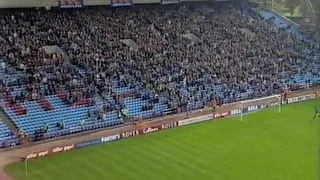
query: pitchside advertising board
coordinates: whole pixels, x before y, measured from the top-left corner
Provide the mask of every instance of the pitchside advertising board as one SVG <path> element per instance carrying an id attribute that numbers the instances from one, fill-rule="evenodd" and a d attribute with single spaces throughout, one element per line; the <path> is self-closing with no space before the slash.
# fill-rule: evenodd
<path id="1" fill-rule="evenodd" d="M 101 144 L 107 143 L 118 140 L 131 137 L 138 136 L 143 134 L 147 134 L 163 130 L 174 128 L 179 126 L 178 122 L 173 122 L 171 123 L 166 123 L 158 126 L 150 127 L 142 129 L 124 132 L 122 133 L 109 136 L 104 136 L 99 139 L 83 142 L 66 146 L 61 146 L 39 152 L 28 154 L 25 159 L 31 159 L 38 158 L 46 156 L 63 152 L 70 151 L 74 149 L 79 149 L 88 147 Z"/>
<path id="2" fill-rule="evenodd" d="M 257 105 L 246 107 L 241 110 L 242 109 L 235 109 L 231 111 L 230 112 L 231 115 L 238 115 L 242 113 L 245 113 L 243 114 L 255 111 L 269 107 L 278 105 L 278 102 L 271 102 L 273 103 L 265 104 Z"/>
<path id="3" fill-rule="evenodd" d="M 99 139 L 95 139 L 97 140 L 93 140 L 80 143 L 76 144 L 76 148 L 83 148 L 99 144 L 101 144 L 101 140 Z"/>
<path id="4" fill-rule="evenodd" d="M 198 117 L 188 119 L 179 121 L 178 124 L 180 126 L 181 126 L 197 123 L 206 121 L 219 118 L 225 117 L 231 115 L 231 114 L 230 110 L 229 112 L 220 113 L 210 114 Z"/>
<path id="5" fill-rule="evenodd" d="M 278 99 L 274 101 L 270 102 L 257 105 L 255 105 L 243 108 L 244 109 L 235 109 L 231 111 L 231 115 L 238 115 L 242 113 L 247 113 L 263 109 L 269 107 L 271 107 L 279 105 Z"/>
<path id="6" fill-rule="evenodd" d="M 197 117 L 184 120 L 178 121 L 178 125 L 181 126 L 192 124 L 205 121 L 213 119 L 213 115 L 211 114 L 209 115 L 208 115 Z"/>
<path id="7" fill-rule="evenodd" d="M 50 149 L 34 153 L 28 154 L 25 159 L 31 159 L 43 157 L 50 155 L 64 152 L 73 150 L 77 147 L 73 144 L 66 146 L 59 146 L 52 149 Z"/>
<path id="8" fill-rule="evenodd" d="M 149 127 L 125 132 L 109 136 L 104 136 L 99 139 L 84 142 L 76 144 L 73 144 L 65 146 L 60 146 L 50 149 L 39 152 L 28 154 L 24 159 L 31 159 L 38 158 L 50 155 L 64 152 L 91 146 L 100 144 L 107 143 L 118 140 L 150 133 L 157 132 L 157 131 L 169 129 L 177 127 L 206 121 L 231 115 L 236 115 L 242 113 L 241 109 L 236 109 L 231 111 L 223 113 L 217 113 L 213 115 L 211 114 L 183 120 L 176 122 L 168 123 L 157 126 Z M 243 113 L 254 111 L 268 107 L 275 106 L 279 105 L 277 100 L 270 103 L 251 106 L 243 109 Z M 307 94 L 309 95 L 300 96 L 288 99 L 287 103 L 292 103 L 316 98 L 315 94 Z"/>
<path id="9" fill-rule="evenodd" d="M 174 128 L 179 126 L 178 122 L 174 122 L 170 123 L 166 123 L 158 126 L 154 126 L 141 129 L 132 131 L 125 132 L 120 134 L 121 135 L 121 139 L 126 138 L 137 136 L 145 134 L 147 134 L 155 132 L 162 130 L 164 130 Z"/>
<path id="10" fill-rule="evenodd" d="M 101 143 L 105 143 L 113 141 L 118 140 L 121 138 L 120 134 L 118 134 L 114 135 L 105 137 L 101 137 L 100 141 L 101 139 Z"/>
<path id="11" fill-rule="evenodd" d="M 288 98 L 287 102 L 288 104 L 298 102 L 312 99 L 316 98 L 316 95 L 314 94 L 307 94 L 309 95 L 300 96 L 292 98 Z"/>
<path id="12" fill-rule="evenodd" d="M 279 101 L 278 100 L 274 100 L 273 102 L 266 103 L 258 105 L 250 106 L 242 109 L 244 114 L 246 113 L 255 111 L 263 109 L 269 107 L 277 106 L 279 105 Z M 283 99 L 282 104 L 288 104 L 302 101 L 307 100 L 313 99 L 317 97 L 316 96 L 315 94 L 309 94 L 307 95 L 301 96 L 290 98 L 289 97 L 287 101 L 284 101 Z M 231 115 L 238 115 L 242 113 L 242 110 L 240 109 L 236 109 L 231 111 Z"/>

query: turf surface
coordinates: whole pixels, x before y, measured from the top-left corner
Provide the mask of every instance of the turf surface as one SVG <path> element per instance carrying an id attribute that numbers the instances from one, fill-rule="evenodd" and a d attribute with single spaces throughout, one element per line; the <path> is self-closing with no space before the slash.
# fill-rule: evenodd
<path id="1" fill-rule="evenodd" d="M 16 163 L 6 167 L 6 171 L 17 180 L 150 180 L 317 180 L 319 167 L 318 140 L 318 128 L 320 122 L 310 123 L 314 114 L 314 106 L 320 104 L 319 100 L 310 101 L 284 106 L 282 113 L 278 115 L 276 107 L 245 116 L 242 124 L 237 117 L 232 117 L 227 120 L 217 120 L 154 133 L 149 135 L 136 137 L 53 156 L 28 161 L 29 175 L 25 176 L 24 163 Z"/>

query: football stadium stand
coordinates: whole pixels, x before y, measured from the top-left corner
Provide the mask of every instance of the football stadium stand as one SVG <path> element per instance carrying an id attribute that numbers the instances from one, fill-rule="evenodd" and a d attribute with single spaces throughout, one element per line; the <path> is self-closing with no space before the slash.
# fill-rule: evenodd
<path id="1" fill-rule="evenodd" d="M 0 83 L 2 108 L 18 128 L 29 137 L 38 140 L 71 134 L 84 131 L 120 125 L 128 121 L 145 120 L 162 115 L 199 109 L 211 104 L 215 100 L 226 103 L 279 93 L 284 89 L 294 90 L 311 87 L 320 84 L 320 55 L 319 46 L 314 41 L 304 38 L 298 27 L 276 13 L 263 9 L 253 9 L 247 6 L 240 6 L 230 3 L 202 4 L 181 4 L 166 6 L 140 6 L 124 9 L 114 8 L 110 9 L 96 8 L 45 10 L 0 11 L 0 65 Z M 0 140 L 15 141 L 17 140 L 7 127 L 0 124 Z"/>

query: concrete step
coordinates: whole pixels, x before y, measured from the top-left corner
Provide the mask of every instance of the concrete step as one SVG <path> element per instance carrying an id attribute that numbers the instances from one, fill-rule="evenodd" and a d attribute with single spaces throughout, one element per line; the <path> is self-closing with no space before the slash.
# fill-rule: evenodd
<path id="1" fill-rule="evenodd" d="M 27 137 L 23 138 L 18 136 L 19 132 L 19 128 L 18 127 L 10 118 L 4 111 L 2 108 L 0 111 L 0 118 L 7 127 L 9 127 L 10 130 L 15 133 L 16 137 L 17 135 L 20 141 L 20 143 L 26 143 L 30 142 L 30 141 L 29 137 Z"/>

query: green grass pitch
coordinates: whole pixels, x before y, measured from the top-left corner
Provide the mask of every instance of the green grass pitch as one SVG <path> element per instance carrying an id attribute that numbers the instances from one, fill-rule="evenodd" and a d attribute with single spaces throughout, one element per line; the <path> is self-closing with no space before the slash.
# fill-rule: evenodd
<path id="1" fill-rule="evenodd" d="M 244 122 L 240 122 L 239 117 L 231 117 L 224 120 L 217 120 L 154 133 L 144 136 L 136 137 L 53 156 L 28 161 L 29 175 L 25 176 L 24 163 L 20 162 L 8 166 L 5 170 L 17 180 L 317 180 L 319 173 L 318 133 L 320 122 L 310 123 L 314 114 L 314 106 L 320 104 L 319 100 L 313 100 L 284 106 L 281 114 L 278 113 L 276 107 L 245 116 Z"/>

